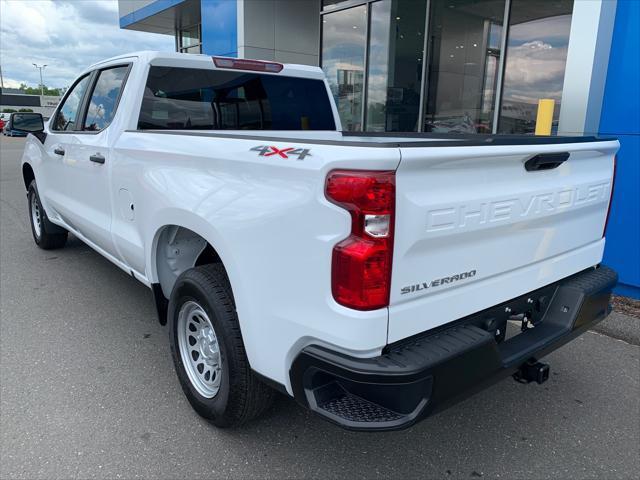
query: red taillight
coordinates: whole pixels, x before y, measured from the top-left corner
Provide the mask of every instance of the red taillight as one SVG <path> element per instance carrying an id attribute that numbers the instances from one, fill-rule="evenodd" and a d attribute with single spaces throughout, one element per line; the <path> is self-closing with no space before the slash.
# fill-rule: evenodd
<path id="1" fill-rule="evenodd" d="M 277 73 L 283 69 L 283 64 L 275 62 L 270 62 L 254 60 L 230 58 L 228 57 L 212 57 L 214 63 L 216 67 L 220 68 L 244 70 Z"/>
<path id="2" fill-rule="evenodd" d="M 609 201 L 607 214 L 603 231 L 602 238 L 606 237 L 605 236 L 610 216 L 612 206 L 614 190 L 616 177 L 617 163 L 617 158 L 618 157 L 614 156 L 613 163 L 613 170 L 611 188 L 610 197 Z"/>
<path id="3" fill-rule="evenodd" d="M 332 292 L 335 300 L 342 305 L 359 310 L 371 310 L 388 306 L 389 302 L 392 260 L 395 205 L 395 171 L 360 171 L 336 170 L 329 173 L 326 180 L 325 193 L 329 200 L 350 212 L 352 221 L 351 235 L 334 246 L 332 262 Z"/>

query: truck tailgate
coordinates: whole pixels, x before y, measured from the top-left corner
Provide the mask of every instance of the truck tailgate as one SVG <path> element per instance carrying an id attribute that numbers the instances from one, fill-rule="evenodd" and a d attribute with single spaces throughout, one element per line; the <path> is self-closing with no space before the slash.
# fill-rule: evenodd
<path id="1" fill-rule="evenodd" d="M 597 264 L 601 261 L 604 247 L 603 233 L 611 193 L 615 154 L 619 146 L 617 141 L 592 142 L 544 145 L 500 145 L 401 148 L 401 161 L 396 174 L 396 223 L 389 317 L 388 341 L 393 342 L 452 321 L 513 298 Z M 527 170 L 524 163 L 540 154 L 542 161 L 558 159 L 557 153 L 569 153 L 568 159 L 557 165 L 543 165 L 539 170 Z"/>

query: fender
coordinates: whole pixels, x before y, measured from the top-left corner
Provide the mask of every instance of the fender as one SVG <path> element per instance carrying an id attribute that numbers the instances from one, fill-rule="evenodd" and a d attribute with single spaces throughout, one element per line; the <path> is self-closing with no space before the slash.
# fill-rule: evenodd
<path id="1" fill-rule="evenodd" d="M 236 299 L 242 296 L 239 285 L 238 274 L 234 268 L 234 260 L 229 248 L 216 228 L 203 218 L 189 211 L 181 209 L 163 209 L 155 214 L 151 221 L 151 225 L 148 231 L 153 232 L 153 236 L 145 241 L 146 246 L 151 244 L 151 248 L 145 248 L 146 256 L 145 262 L 147 275 L 151 284 L 158 316 L 161 324 L 166 324 L 166 308 L 168 304 L 167 292 L 164 292 L 161 286 L 157 258 L 160 239 L 165 229 L 174 226 L 189 230 L 206 241 L 214 250 L 217 254 L 226 271 L 232 286 Z M 198 255 L 204 250 L 204 246 L 198 250 Z"/>

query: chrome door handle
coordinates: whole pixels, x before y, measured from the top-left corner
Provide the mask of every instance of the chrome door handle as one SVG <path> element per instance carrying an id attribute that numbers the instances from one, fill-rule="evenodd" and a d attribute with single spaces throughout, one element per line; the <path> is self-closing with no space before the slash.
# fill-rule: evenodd
<path id="1" fill-rule="evenodd" d="M 100 164 L 104 164 L 105 162 L 105 157 L 102 155 L 98 153 L 94 155 L 92 155 L 89 157 L 90 161 Z"/>
<path id="2" fill-rule="evenodd" d="M 65 150 L 61 147 L 57 147 L 54 149 L 54 153 L 61 156 L 65 155 Z"/>

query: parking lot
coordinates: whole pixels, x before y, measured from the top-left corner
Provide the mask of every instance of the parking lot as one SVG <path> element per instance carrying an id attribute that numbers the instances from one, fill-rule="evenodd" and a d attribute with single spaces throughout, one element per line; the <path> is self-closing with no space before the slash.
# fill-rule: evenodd
<path id="1" fill-rule="evenodd" d="M 43 251 L 34 246 L 27 217 L 25 192 L 19 166 L 24 139 L 2 137 L 0 141 L 0 478 L 196 478 L 335 477 L 358 478 L 384 477 L 403 478 L 638 478 L 640 474 L 640 354 L 637 320 L 617 313 L 598 332 L 589 332 L 546 358 L 553 375 L 544 385 L 521 385 L 509 379 L 405 431 L 380 434 L 346 432 L 313 416 L 288 398 L 280 397 L 265 417 L 237 430 L 217 430 L 197 416 L 184 398 L 171 363 L 166 329 L 157 323 L 150 291 L 72 236 L 63 250 Z"/>

